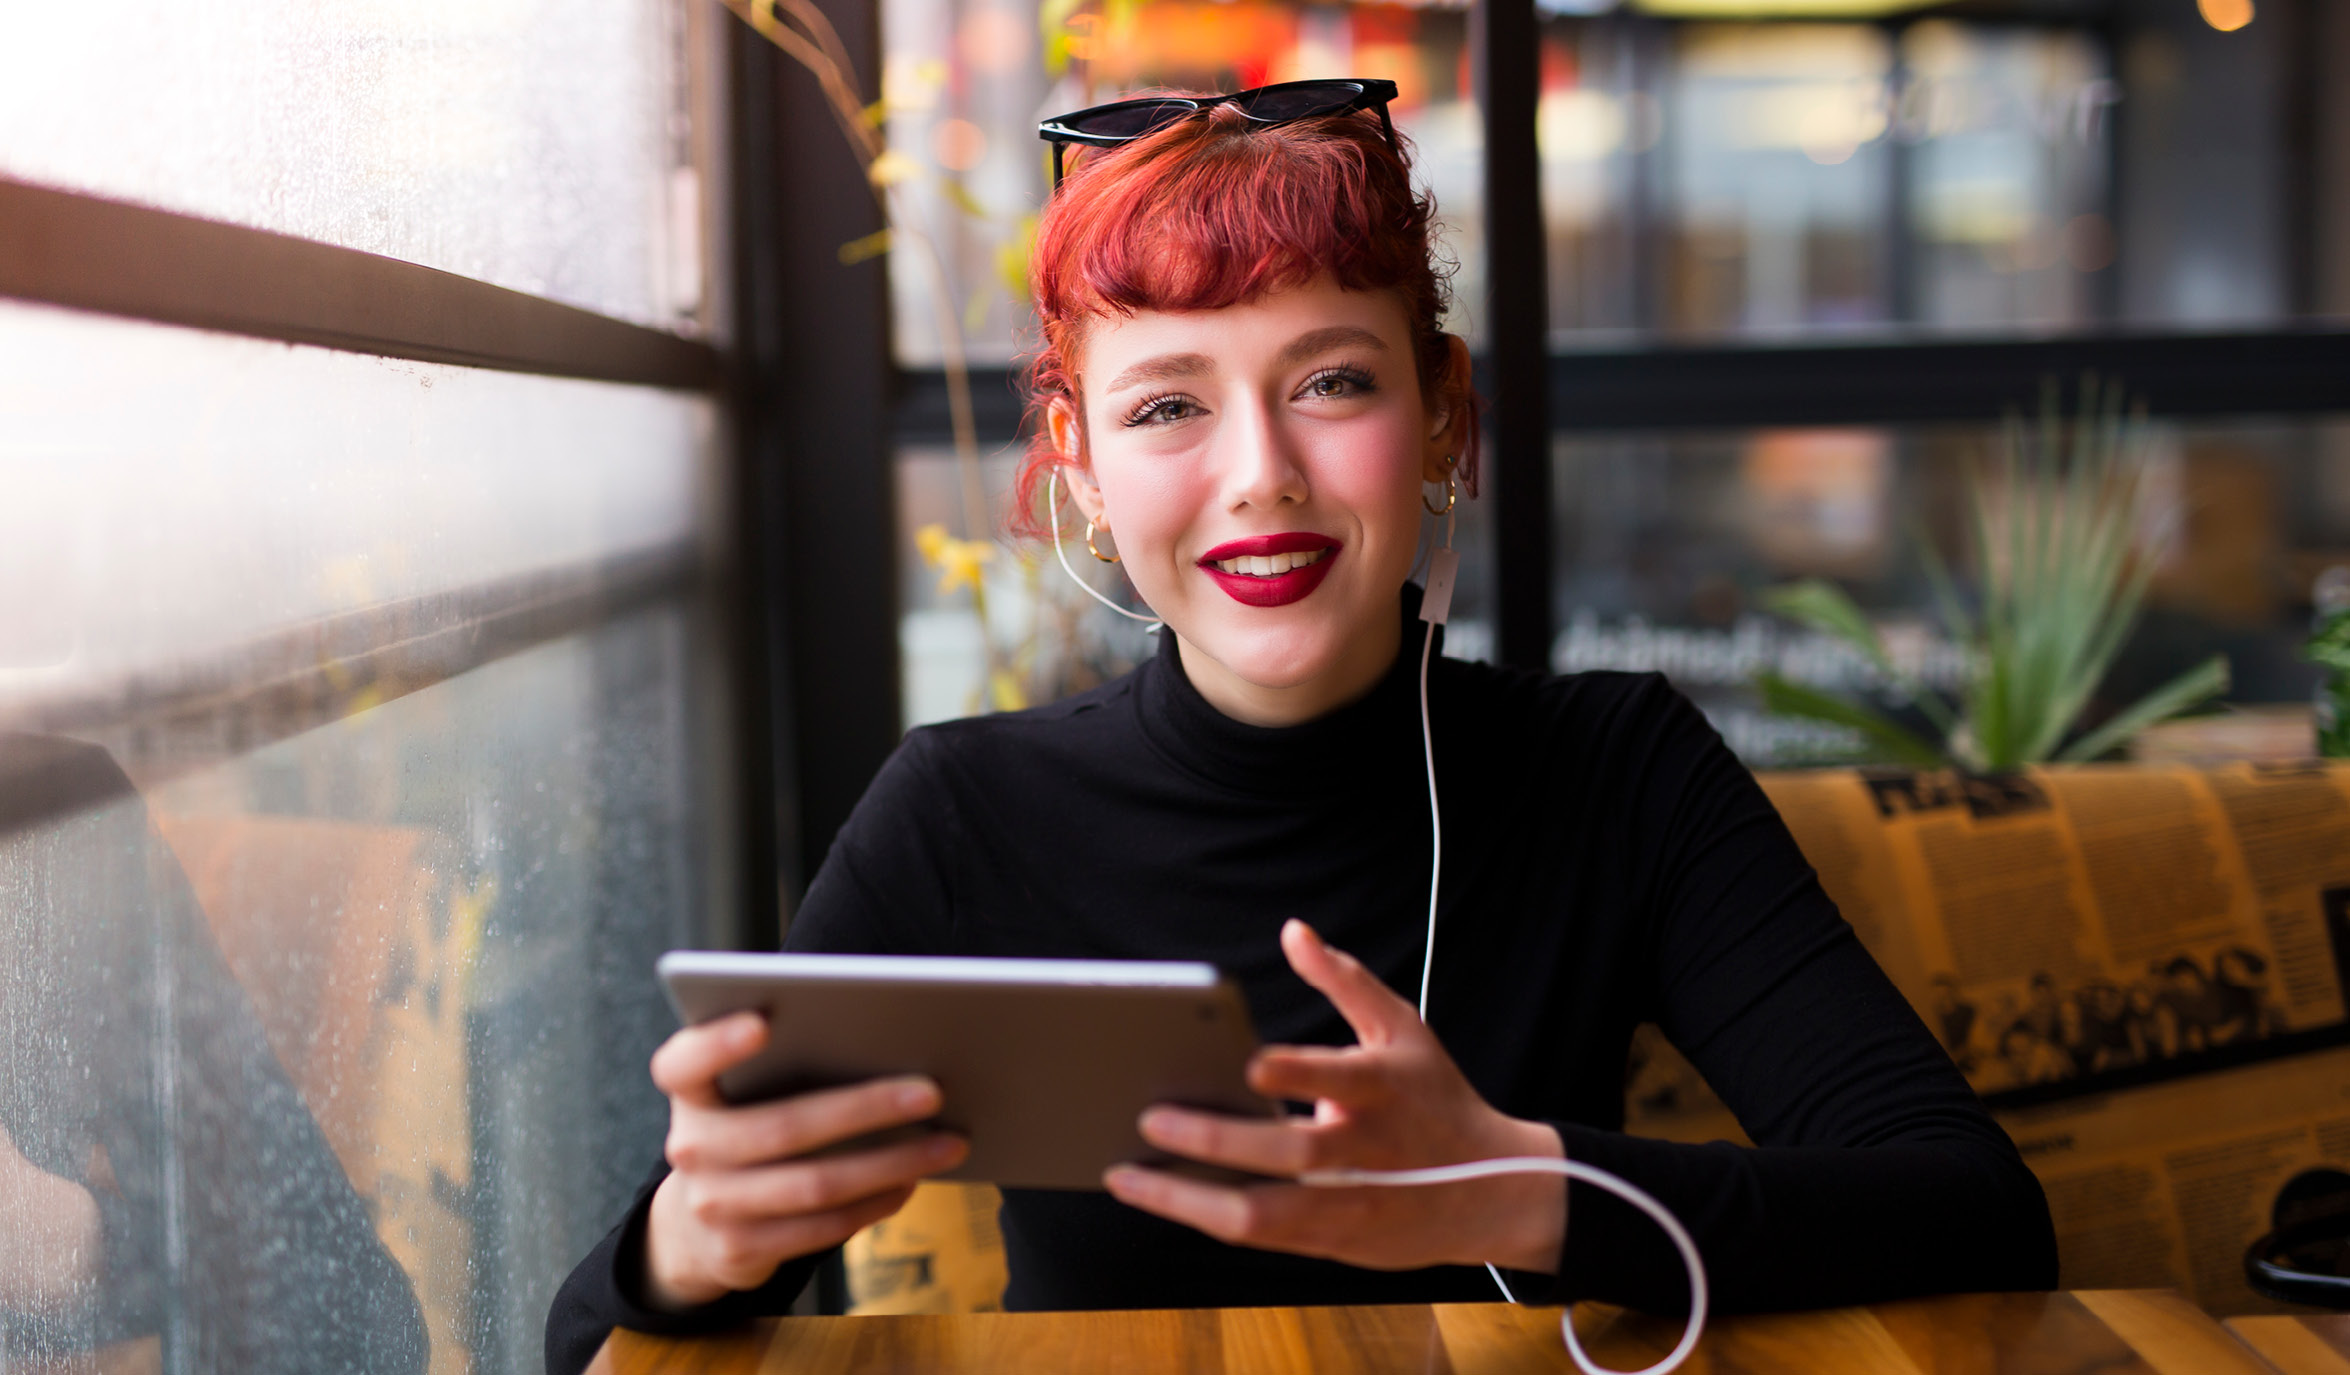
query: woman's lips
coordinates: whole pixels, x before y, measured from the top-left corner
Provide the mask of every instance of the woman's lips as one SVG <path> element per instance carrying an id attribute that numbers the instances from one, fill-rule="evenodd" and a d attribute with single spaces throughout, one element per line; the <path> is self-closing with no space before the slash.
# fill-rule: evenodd
<path id="1" fill-rule="evenodd" d="M 1325 577 L 1343 548 L 1338 540 L 1308 532 L 1291 532 L 1229 541 L 1210 550 L 1196 562 L 1234 600 L 1253 607 L 1274 607 L 1296 602 L 1311 594 Z"/>

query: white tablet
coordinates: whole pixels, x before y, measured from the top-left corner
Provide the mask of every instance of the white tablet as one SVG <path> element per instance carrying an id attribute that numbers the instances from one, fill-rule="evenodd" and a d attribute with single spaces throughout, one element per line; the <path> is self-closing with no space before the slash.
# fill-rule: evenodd
<path id="1" fill-rule="evenodd" d="M 720 1091 L 737 1102 L 909 1073 L 927 1074 L 940 1084 L 944 1100 L 936 1124 L 967 1136 L 972 1150 L 960 1168 L 941 1176 L 1013 1187 L 1100 1189 L 1103 1170 L 1118 1162 L 1175 1163 L 1140 1140 L 1137 1116 L 1154 1102 L 1264 1118 L 1280 1110 L 1245 1087 L 1244 1068 L 1257 1043 L 1237 987 L 1207 964 L 1187 963 L 672 951 L 656 966 L 670 1000 L 684 1022 L 699 1023 L 745 1008 L 765 1014 L 772 1032 L 765 1052 L 721 1077 Z"/>

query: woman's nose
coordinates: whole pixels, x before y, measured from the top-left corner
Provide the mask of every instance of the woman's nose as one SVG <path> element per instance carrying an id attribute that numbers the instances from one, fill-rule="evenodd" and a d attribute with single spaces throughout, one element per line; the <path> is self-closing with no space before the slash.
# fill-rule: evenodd
<path id="1" fill-rule="evenodd" d="M 1268 509 L 1305 500 L 1307 492 L 1304 470 L 1292 445 L 1271 414 L 1261 408 L 1244 406 L 1220 437 L 1224 494 L 1227 507 L 1253 506 Z"/>

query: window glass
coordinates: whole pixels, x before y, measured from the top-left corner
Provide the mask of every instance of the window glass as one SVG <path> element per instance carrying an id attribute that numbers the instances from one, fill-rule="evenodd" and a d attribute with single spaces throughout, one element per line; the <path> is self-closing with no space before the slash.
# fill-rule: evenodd
<path id="1" fill-rule="evenodd" d="M 661 949 L 729 941 L 724 697 L 702 570 L 715 405 L 705 396 L 379 359 L 22 306 L 0 307 L 0 607 L 0 1056 L 0 1367 L 193 1370 L 536 1371 L 553 1288 L 619 1213 L 658 1152 L 665 1112 L 643 1066 L 672 1021 L 650 972 Z"/>
<path id="2" fill-rule="evenodd" d="M 1966 552 L 1970 474 L 1997 461 L 1995 426 L 1946 425 L 1563 437 L 1554 446 L 1559 623 L 1551 654 L 1554 671 L 1606 668 L 1662 671 L 1706 708 L 1734 748 L 1756 766 L 1850 756 L 1854 739 L 1806 720 L 1765 714 L 1753 688 L 1763 670 L 1902 712 L 1906 704 L 1852 654 L 1763 610 L 1762 594 L 1804 578 L 1828 578 L 1851 593 L 1908 671 L 1947 693 L 1959 688 L 1968 661 L 1941 618 L 1920 541 L 1930 540 L 1966 588 L 1976 572 Z M 2301 658 L 2319 582 L 2329 568 L 2350 565 L 2350 421 L 2242 419 L 2153 422 L 2144 447 L 2145 537 L 2157 560 L 2142 619 L 2084 720 L 2092 723 L 2214 653 L 2228 657 L 2227 714 L 2249 749 L 2299 756 L 2314 751 L 2310 706 L 2318 670 Z"/>
<path id="3" fill-rule="evenodd" d="M 10 490 L 0 509 L 0 619 L 0 703 L 85 689 L 340 612 L 691 543 L 698 528 L 715 412 L 708 398 L 642 388 L 415 363 L 168 328 L 47 308 L 0 303 L 0 455 Z"/>
<path id="4" fill-rule="evenodd" d="M 381 253 L 650 324 L 684 325 L 702 302 L 701 195 L 687 133 L 686 0 L 367 0 L 323 6 L 296 0 L 188 0 L 135 15 L 101 5 L 15 5 L 0 53 L 0 173 Z"/>
<path id="5" fill-rule="evenodd" d="M 0 776 L 11 808 L 72 792 L 81 803 L 0 837 L 0 1230 L 0 1360 L 85 1354 L 168 1370 L 537 1371 L 553 1288 L 619 1213 L 656 1155 L 666 1112 L 642 1066 L 671 1023 L 649 975 L 660 950 L 706 938 L 688 703 L 696 688 L 687 614 L 655 608 L 505 659 L 334 723 L 140 792 L 107 749 L 52 734 L 0 733 Z"/>
<path id="6" fill-rule="evenodd" d="M 1265 83 L 1317 77 L 1385 77 L 1401 87 L 1391 111 L 1399 131 L 1415 143 L 1418 178 L 1436 196 L 1450 250 L 1460 261 L 1454 329 L 1473 332 L 1482 295 L 1481 132 L 1469 92 L 1466 6 L 1296 5 L 1259 0 L 1153 0 L 1138 4 L 1022 6 L 1002 0 L 883 0 L 889 145 L 909 160 L 900 185 L 916 226 L 936 243 L 944 269 L 905 243 L 892 252 L 891 273 L 897 358 L 912 368 L 939 366 L 941 329 L 959 328 L 975 363 L 1004 363 L 1027 346 L 1026 242 L 1051 183 L 1049 150 L 1034 134 L 1038 119 L 1155 88 L 1235 90 Z"/>
<path id="7" fill-rule="evenodd" d="M 1563 346 L 1604 346 L 1631 331 L 1718 336 L 1887 328 L 1969 331 L 2092 327 L 2102 324 L 2249 325 L 2338 310 L 2343 237 L 2324 228 L 2340 215 L 2315 168 L 2337 135 L 2302 107 L 2323 100 L 2335 55 L 2296 53 L 2291 23 L 2263 21 L 2222 33 L 2183 6 L 2118 11 L 2109 24 L 1924 19 L 1886 24 L 1665 22 L 1628 13 L 1554 15 L 1545 24 L 1540 124 L 1554 339 Z"/>

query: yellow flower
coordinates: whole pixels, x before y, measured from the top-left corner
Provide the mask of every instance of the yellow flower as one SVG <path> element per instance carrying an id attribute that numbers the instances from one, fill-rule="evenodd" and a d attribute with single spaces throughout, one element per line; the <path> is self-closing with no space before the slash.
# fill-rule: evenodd
<path id="1" fill-rule="evenodd" d="M 938 591 L 945 595 L 966 584 L 977 590 L 981 585 L 981 566 L 996 557 L 997 549 L 989 542 L 958 540 L 950 536 L 943 525 L 931 524 L 918 529 L 915 538 L 917 547 L 926 562 L 943 570 Z"/>

